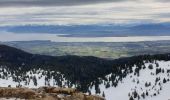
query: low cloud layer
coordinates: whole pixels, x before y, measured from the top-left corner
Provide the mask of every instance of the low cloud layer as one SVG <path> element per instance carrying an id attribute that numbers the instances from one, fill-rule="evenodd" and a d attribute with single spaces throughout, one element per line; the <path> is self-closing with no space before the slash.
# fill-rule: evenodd
<path id="1" fill-rule="evenodd" d="M 115 2 L 128 1 L 126 0 L 0 0 L 0 5 L 1 7 L 14 6 L 66 6 L 81 5 L 91 4 L 100 3 Z"/>
<path id="2" fill-rule="evenodd" d="M 34 24 L 43 25 L 41 24 L 55 25 L 57 24 L 62 25 L 83 24 L 110 24 L 119 23 L 123 24 L 128 23 L 150 23 L 155 22 L 153 23 L 166 22 L 170 22 L 170 2 L 155 0 L 147 0 L 149 1 L 143 0 L 105 0 L 105 3 L 100 3 L 104 1 L 102 0 L 50 0 L 0 0 L 0 26 L 9 25 L 17 25 Z M 29 6 L 22 6 L 24 5 L 34 5 L 34 6 Z M 65 6 L 67 5 L 73 5 L 71 6 Z M 35 6 L 36 5 L 38 5 L 40 6 Z"/>
<path id="3" fill-rule="evenodd" d="M 154 2 L 169 2 L 169 0 L 0 0 L 0 7 L 9 7 L 13 6 L 14 8 L 14 6 L 21 7 L 30 6 L 28 7 L 33 6 L 68 6 L 83 5 L 95 4 L 102 3 L 107 3 L 122 2 L 142 2 L 140 1 L 144 2 L 142 1 L 149 2 L 147 1 L 151 2 L 149 1 Z"/>

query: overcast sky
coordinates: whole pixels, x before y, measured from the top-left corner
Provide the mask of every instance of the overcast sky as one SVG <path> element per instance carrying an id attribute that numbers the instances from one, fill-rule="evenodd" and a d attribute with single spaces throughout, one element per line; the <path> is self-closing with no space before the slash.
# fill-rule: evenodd
<path id="1" fill-rule="evenodd" d="M 85 24 L 112 24 L 119 23 L 117 24 L 139 23 L 150 23 L 169 22 L 170 20 L 170 0 L 0 0 L 0 24 L 1 26 L 6 25 L 19 25 L 32 24 L 45 25 L 43 24 L 54 25 L 58 24 L 61 25 Z"/>

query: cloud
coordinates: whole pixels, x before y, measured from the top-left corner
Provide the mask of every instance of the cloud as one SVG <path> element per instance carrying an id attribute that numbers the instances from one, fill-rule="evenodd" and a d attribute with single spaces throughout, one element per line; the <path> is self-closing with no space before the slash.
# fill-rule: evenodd
<path id="1" fill-rule="evenodd" d="M 114 2 L 127 1 L 129 0 L 0 0 L 0 5 L 1 7 L 14 6 L 23 6 L 21 7 L 28 6 L 66 6 L 81 5 L 92 4 L 99 3 L 103 3 Z"/>
<path id="2" fill-rule="evenodd" d="M 163 2 L 170 2 L 169 0 L 156 0 L 154 1 Z"/>
<path id="3" fill-rule="evenodd" d="M 32 6 L 28 7 L 12 6 L 2 7 L 0 10 L 0 24 L 1 26 L 6 25 L 20 25 L 31 24 L 35 24 L 42 25 L 40 24 L 57 25 L 55 24 L 63 25 L 84 24 L 113 24 L 117 23 L 121 24 L 132 23 L 150 23 L 169 22 L 170 20 L 169 13 L 170 15 L 170 4 L 169 2 L 165 3 L 161 2 L 158 2 L 154 0 L 140 0 L 132 1 L 124 0 L 124 2 L 118 2 L 90 4 L 86 5 L 66 6 Z M 0 5 L 3 5 L 1 4 L 2 0 L 0 0 Z M 8 1 L 8 2 L 13 0 L 5 0 Z M 81 1 L 82 3 L 80 4 L 83 4 L 83 0 Z M 73 0 L 68 0 L 71 1 Z"/>

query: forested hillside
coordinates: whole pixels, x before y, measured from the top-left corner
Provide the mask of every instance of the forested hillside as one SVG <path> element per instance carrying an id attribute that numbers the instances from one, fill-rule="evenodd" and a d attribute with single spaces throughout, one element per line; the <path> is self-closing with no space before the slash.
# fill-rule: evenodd
<path id="1" fill-rule="evenodd" d="M 8 81 L 6 85 L 21 87 L 22 86 L 29 86 L 34 87 L 42 85 L 49 86 L 53 86 L 68 87 L 72 88 L 73 87 L 86 93 L 91 94 L 93 86 L 96 94 L 101 94 L 105 97 L 105 94 L 100 85 L 104 85 L 106 89 L 111 87 L 115 87 L 119 86 L 120 82 L 127 78 L 127 76 L 133 74 L 131 77 L 135 76 L 140 77 L 140 72 L 145 69 L 150 70 L 154 70 L 156 71 L 150 74 L 156 75 L 160 73 L 165 73 L 165 71 L 168 76 L 169 71 L 168 67 L 165 69 L 159 68 L 159 61 L 170 61 L 170 54 L 145 55 L 131 57 L 125 58 L 121 58 L 113 60 L 105 59 L 98 58 L 90 56 L 70 56 L 72 55 L 64 56 L 48 56 L 33 54 L 28 53 L 18 49 L 4 45 L 0 45 L 0 78 L 4 80 Z M 141 98 L 142 96 L 137 95 L 136 91 L 131 93 L 133 94 L 129 94 L 130 98 L 137 98 L 137 96 Z M 157 81 L 153 84 L 162 84 L 168 82 L 168 78 L 164 79 L 162 83 L 158 83 L 160 77 L 156 77 Z M 148 87 L 153 86 L 149 83 L 145 83 L 145 86 Z M 134 79 L 135 82 L 138 82 L 138 80 Z M 12 83 L 14 80 L 15 84 Z M 147 63 L 152 63 L 148 65 Z M 151 64 L 155 64 L 154 66 Z M 134 99 L 129 99 L 132 100 Z"/>

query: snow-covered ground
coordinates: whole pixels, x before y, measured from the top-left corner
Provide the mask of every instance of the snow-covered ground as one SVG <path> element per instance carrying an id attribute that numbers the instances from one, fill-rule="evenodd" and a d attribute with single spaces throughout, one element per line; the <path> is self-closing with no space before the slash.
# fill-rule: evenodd
<path id="1" fill-rule="evenodd" d="M 170 76 L 168 76 L 167 70 L 170 69 L 170 61 L 157 61 L 158 64 L 159 62 L 159 67 L 157 68 L 161 68 L 164 69 L 165 72 L 164 73 L 160 73 L 156 75 L 156 64 L 152 63 L 147 63 L 145 64 L 146 68 L 147 69 L 143 69 L 140 71 L 140 75 L 139 77 L 134 75 L 134 72 L 130 74 L 124 79 L 123 79 L 121 83 L 120 81 L 117 87 L 111 87 L 107 89 L 106 89 L 104 84 L 100 84 L 101 96 L 104 90 L 106 100 L 129 100 L 130 97 L 127 95 L 132 94 L 133 91 L 137 91 L 139 95 L 141 95 L 144 91 L 145 95 L 145 98 L 143 98 L 140 96 L 140 100 L 169 100 L 170 98 L 169 91 L 170 93 L 170 82 L 163 83 L 163 79 L 170 79 Z M 155 85 L 155 81 L 157 77 L 160 77 L 160 81 L 159 81 L 161 85 L 160 87 L 157 83 L 157 85 Z M 147 82 L 147 83 L 151 82 L 151 86 L 147 87 L 145 87 L 145 83 Z M 151 64 L 153 65 L 153 69 L 149 69 L 148 66 Z M 95 89 L 93 86 L 92 93 L 93 94 L 95 94 Z M 148 96 L 146 96 L 146 91 L 148 91 Z M 137 98 L 133 100 L 138 100 L 138 98 Z M 156 96 L 153 95 L 156 93 Z M 162 90 L 159 89 L 162 88 Z M 135 65 L 134 68 L 135 70 Z M 136 82 L 138 81 L 139 83 Z M 158 93 L 159 90 L 159 95 Z"/>
<path id="2" fill-rule="evenodd" d="M 105 89 L 106 85 L 103 80 L 103 83 L 99 85 L 101 93 L 100 95 L 104 94 L 102 93 L 104 92 L 106 99 L 107 100 L 131 100 L 128 98 L 133 97 L 134 97 L 134 93 L 135 91 L 138 95 L 139 96 L 133 99 L 136 100 L 169 100 L 170 98 L 169 91 L 170 93 L 170 61 L 157 61 L 153 63 L 144 63 L 146 64 L 142 66 L 142 68 L 139 72 L 139 76 L 134 73 L 136 68 L 136 64 L 133 68 L 133 73 L 128 74 L 122 81 L 119 81 L 117 87 L 111 86 L 112 82 L 110 80 L 110 87 Z M 30 71 L 26 73 L 26 75 L 34 77 L 36 77 L 37 81 L 37 86 L 35 86 L 33 80 L 26 80 L 29 81 L 29 84 L 24 82 L 25 81 L 20 82 L 20 86 L 21 85 L 25 87 L 36 88 L 42 86 L 48 85 L 53 86 L 57 86 L 53 78 L 49 79 L 48 83 L 45 84 L 45 76 L 42 75 L 43 72 L 44 71 L 39 69 L 39 70 L 36 71 L 36 74 L 31 73 Z M 0 87 L 8 87 L 10 84 L 13 88 L 14 87 L 19 84 L 18 83 L 13 81 L 12 76 L 11 78 L 9 73 L 8 76 L 8 78 L 4 79 L 0 78 Z M 95 88 L 93 85 L 92 89 L 90 89 L 92 94 L 95 94 Z M 157 74 L 156 75 L 156 71 L 157 69 L 161 69 L 161 72 Z M 109 77 L 112 75 L 110 74 L 106 76 L 109 80 Z M 66 81 L 64 78 L 62 83 L 63 85 Z M 149 68 L 150 65 L 154 66 L 152 67 L 154 68 Z M 0 72 L 0 75 L 2 75 L 2 72 Z M 156 81 L 156 79 L 160 79 Z M 166 82 L 164 80 L 165 78 Z M 144 94 L 144 96 L 141 95 Z M 0 69 L 1 71 L 1 67 Z"/>
<path id="3" fill-rule="evenodd" d="M 45 81 L 45 77 L 47 76 L 43 75 L 43 72 L 47 72 L 45 71 L 40 69 L 38 70 L 34 73 L 32 71 L 28 71 L 25 76 L 29 76 L 29 78 L 27 78 L 25 79 L 28 81 L 21 81 L 20 83 L 13 81 L 13 79 L 11 75 L 12 74 L 8 74 L 8 78 L 3 79 L 1 78 L 0 79 L 0 87 L 8 87 L 10 84 L 10 87 L 15 87 L 19 85 L 23 86 L 21 87 L 37 88 L 43 86 L 57 86 L 56 83 L 56 82 L 53 78 L 53 77 Z M 30 77 L 36 77 L 37 81 L 37 85 L 34 84 L 33 79 L 34 78 L 30 78 Z M 63 84 L 63 86 L 66 81 L 62 74 L 61 73 L 62 77 L 63 80 L 62 83 Z M 0 72 L 1 77 L 2 76 L 3 74 L 4 73 Z M 0 68 L 0 70 L 2 70 L 2 68 Z M 60 74 L 59 71 L 58 73 Z"/>

